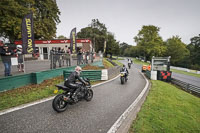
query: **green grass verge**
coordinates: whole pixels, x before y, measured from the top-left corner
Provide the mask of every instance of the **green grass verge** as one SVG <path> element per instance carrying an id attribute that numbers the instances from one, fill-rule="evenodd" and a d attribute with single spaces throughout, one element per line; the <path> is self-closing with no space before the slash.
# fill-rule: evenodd
<path id="1" fill-rule="evenodd" d="M 200 74 L 197 74 L 183 71 L 174 69 L 169 69 L 173 72 L 182 74 L 196 77 L 200 78 Z"/>
<path id="2" fill-rule="evenodd" d="M 107 62 L 106 58 L 103 58 L 103 64 L 106 69 L 112 67 L 114 67 L 114 65 L 112 65 L 108 60 Z"/>
<path id="3" fill-rule="evenodd" d="M 2 110 L 13 107 L 23 104 L 27 103 L 44 98 L 46 98 L 54 95 L 53 91 L 56 89 L 55 85 L 61 83 L 59 82 L 63 82 L 63 78 L 62 76 L 51 79 L 47 80 L 46 80 L 40 84 L 34 85 L 30 85 L 15 89 L 0 93 L 0 110 Z"/>
<path id="4" fill-rule="evenodd" d="M 55 85 L 60 83 L 63 82 L 63 76 L 60 76 L 55 78 L 47 80 L 46 80 L 40 84 L 34 85 L 30 85 L 15 89 L 0 93 L 0 110 L 2 110 L 28 103 L 45 98 L 56 95 L 55 93 L 54 95 L 54 90 L 56 89 Z M 91 81 L 91 83 L 92 85 L 103 82 L 104 81 Z M 60 93 L 64 92 L 61 89 Z"/>
<path id="5" fill-rule="evenodd" d="M 149 65 L 149 63 L 145 62 L 143 62 L 134 58 L 132 58 L 134 63 L 137 64 L 145 65 Z"/>
<path id="6" fill-rule="evenodd" d="M 117 60 L 111 60 L 114 62 L 119 66 L 123 66 L 123 64 Z"/>
<path id="7" fill-rule="evenodd" d="M 137 117 L 129 131 L 131 133 L 165 133 L 199 133 L 200 131 L 200 100 L 199 98 L 192 95 L 179 89 L 174 86 L 164 82 L 160 81 L 152 81 L 152 88 L 151 88 L 146 100 L 142 106 L 141 111 L 139 112 Z"/>

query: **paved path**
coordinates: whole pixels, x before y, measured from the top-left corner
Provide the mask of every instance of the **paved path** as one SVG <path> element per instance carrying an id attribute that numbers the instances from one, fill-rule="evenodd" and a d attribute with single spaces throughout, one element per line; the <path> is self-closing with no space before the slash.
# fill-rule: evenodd
<path id="1" fill-rule="evenodd" d="M 0 132 L 3 133 L 38 133 L 106 133 L 111 127 L 119 117 L 134 101 L 144 88 L 146 84 L 145 80 L 137 68 L 132 67 L 129 71 L 130 73 L 129 79 L 127 83 L 123 85 L 120 84 L 120 79 L 118 78 L 110 82 L 93 88 L 94 92 L 94 97 L 91 102 L 82 101 L 74 105 L 69 106 L 69 107 L 65 112 L 61 113 L 56 113 L 52 108 L 52 100 L 23 109 L 6 114 L 0 116 L 0 126 L 1 124 Z"/>

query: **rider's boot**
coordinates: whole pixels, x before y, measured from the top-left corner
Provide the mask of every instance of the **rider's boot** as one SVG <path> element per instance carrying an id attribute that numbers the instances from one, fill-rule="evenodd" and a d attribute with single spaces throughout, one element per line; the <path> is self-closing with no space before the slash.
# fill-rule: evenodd
<path id="1" fill-rule="evenodd" d="M 77 90 L 73 93 L 72 98 L 76 104 L 77 101 L 78 103 L 77 92 L 78 94 L 78 89 L 75 89 Z"/>

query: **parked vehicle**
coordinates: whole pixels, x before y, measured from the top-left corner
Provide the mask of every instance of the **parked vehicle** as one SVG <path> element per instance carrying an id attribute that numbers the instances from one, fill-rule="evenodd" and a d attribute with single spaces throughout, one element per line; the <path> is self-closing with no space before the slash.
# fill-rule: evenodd
<path id="1" fill-rule="evenodd" d="M 62 112 L 66 110 L 69 104 L 71 104 L 71 105 L 76 103 L 72 98 L 73 92 L 74 94 L 74 89 L 71 89 L 63 85 L 56 85 L 57 89 L 53 92 L 56 93 L 60 90 L 61 90 L 65 91 L 61 94 L 58 94 L 53 100 L 52 105 L 53 109 L 58 112 Z M 80 83 L 81 87 L 81 89 L 79 93 L 77 95 L 78 101 L 83 100 L 81 99 L 85 99 L 87 101 L 91 101 L 93 97 L 93 92 L 91 88 L 90 90 L 91 86 L 89 79 L 85 78 L 83 80 L 89 84 L 86 85 L 82 83 Z"/>

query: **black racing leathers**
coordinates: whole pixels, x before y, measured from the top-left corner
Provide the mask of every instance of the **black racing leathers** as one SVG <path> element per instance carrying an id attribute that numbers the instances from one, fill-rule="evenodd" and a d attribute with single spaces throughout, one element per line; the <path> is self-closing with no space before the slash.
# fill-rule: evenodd
<path id="1" fill-rule="evenodd" d="M 67 80 L 65 80 L 64 84 L 65 86 L 70 88 L 73 89 L 74 89 L 74 93 L 72 97 L 72 99 L 73 97 L 76 102 L 77 100 L 77 96 L 76 96 L 79 91 L 80 91 L 80 87 L 82 87 L 80 85 L 76 83 L 76 80 L 78 80 L 84 84 L 85 84 L 84 80 L 80 78 L 79 74 L 75 71 L 76 72 L 72 72 L 69 76 Z"/>
<path id="2" fill-rule="evenodd" d="M 120 70 L 120 72 L 126 72 L 125 76 L 127 79 L 127 77 L 129 73 L 128 69 L 126 67 L 122 67 Z"/>

